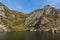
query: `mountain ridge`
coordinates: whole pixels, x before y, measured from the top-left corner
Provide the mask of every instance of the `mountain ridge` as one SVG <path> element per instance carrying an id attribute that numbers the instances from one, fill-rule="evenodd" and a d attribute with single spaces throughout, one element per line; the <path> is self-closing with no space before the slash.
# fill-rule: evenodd
<path id="1" fill-rule="evenodd" d="M 55 30 L 60 30 L 59 26 L 60 28 L 59 24 L 60 25 L 59 21 L 60 19 L 60 10 L 57 9 L 49 5 L 47 5 L 42 9 L 40 9 L 34 12 L 32 12 L 32 16 L 31 14 L 28 18 L 27 16 L 25 23 L 27 24 L 24 24 L 29 26 L 29 28 L 33 26 L 33 27 L 38 29 L 41 30 L 42 29 L 43 31 L 45 27 L 45 30 L 47 28 L 48 29 L 55 28 Z"/>
<path id="2" fill-rule="evenodd" d="M 38 29 L 40 31 L 40 30 L 46 30 L 48 29 L 51 30 L 53 28 L 54 30 L 60 30 L 59 26 L 60 27 L 60 9 L 57 9 L 49 5 L 44 6 L 44 8 L 41 9 L 38 9 L 28 14 L 25 14 L 21 12 L 19 12 L 14 10 L 10 10 L 9 8 L 2 4 L 2 3 L 0 3 L 0 25 L 3 25 L 1 26 L 0 30 L 3 29 L 4 32 L 5 30 L 8 31 L 9 30 L 9 31 L 25 31 L 25 30 L 37 30 Z M 2 28 L 2 27 L 4 27 Z M 5 28 L 5 29 L 4 29 Z"/>

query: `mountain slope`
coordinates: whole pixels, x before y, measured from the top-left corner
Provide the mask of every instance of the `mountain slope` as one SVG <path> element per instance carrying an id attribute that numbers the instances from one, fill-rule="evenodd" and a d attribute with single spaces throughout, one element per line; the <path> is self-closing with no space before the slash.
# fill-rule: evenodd
<path id="1" fill-rule="evenodd" d="M 13 31 L 20 31 L 21 28 L 21 30 L 24 29 L 24 23 L 25 19 L 28 15 L 29 14 L 24 14 L 24 13 L 13 10 L 11 10 L 7 7 L 1 3 L 0 4 L 0 23 L 1 25 L 5 25 L 4 27 L 4 29 L 6 25 L 7 28 L 7 29 L 11 29 Z"/>
<path id="2" fill-rule="evenodd" d="M 49 29 L 53 28 L 57 30 L 60 30 L 60 9 L 54 9 L 56 8 L 49 6 L 51 5 L 46 5 L 43 9 L 39 9 L 33 12 L 32 13 L 29 17 L 26 18 L 25 25 L 29 28 L 33 27 L 40 30 L 43 29 L 44 30 L 45 29 Z"/>
<path id="3" fill-rule="evenodd" d="M 0 4 L 0 31 L 24 31 L 29 29 L 29 30 L 33 29 L 34 31 L 35 29 L 42 30 L 49 29 L 49 30 L 53 28 L 55 30 L 60 30 L 60 9 L 57 9 L 49 5 L 47 5 L 43 8 L 42 9 L 38 9 L 34 11 L 29 14 L 24 14 L 24 13 L 13 10 L 11 10 L 7 7 L 1 3 Z"/>

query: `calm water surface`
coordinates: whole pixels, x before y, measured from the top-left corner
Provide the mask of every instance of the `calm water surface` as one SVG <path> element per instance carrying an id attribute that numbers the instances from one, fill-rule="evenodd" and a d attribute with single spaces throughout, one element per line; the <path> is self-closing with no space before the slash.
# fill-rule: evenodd
<path id="1" fill-rule="evenodd" d="M 52 33 L 46 32 L 9 32 L 7 33 L 3 32 L 5 33 L 0 32 L 0 40 L 60 40 L 60 33 L 50 34 Z"/>

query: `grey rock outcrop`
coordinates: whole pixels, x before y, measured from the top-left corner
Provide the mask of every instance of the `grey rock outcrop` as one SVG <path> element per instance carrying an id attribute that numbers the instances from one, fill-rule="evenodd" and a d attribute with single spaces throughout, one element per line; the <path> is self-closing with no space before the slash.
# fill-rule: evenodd
<path id="1" fill-rule="evenodd" d="M 32 13 L 30 16 L 26 18 L 25 25 L 29 25 L 30 26 L 31 24 L 31 27 L 33 23 L 35 25 L 33 27 L 40 29 L 38 28 L 56 28 L 60 30 L 60 9 L 54 9 L 56 8 L 49 6 L 51 5 L 47 5 L 42 9 L 40 9 L 33 12 Z"/>
<path id="2" fill-rule="evenodd" d="M 3 22 L 7 16 L 6 17 L 7 9 L 9 12 L 9 9 L 4 5 L 0 2 L 0 31 L 3 32 L 11 31 L 8 26 L 6 26 L 4 22 Z"/>
<path id="3" fill-rule="evenodd" d="M 10 32 L 11 31 L 6 25 L 0 24 L 0 32 Z"/>

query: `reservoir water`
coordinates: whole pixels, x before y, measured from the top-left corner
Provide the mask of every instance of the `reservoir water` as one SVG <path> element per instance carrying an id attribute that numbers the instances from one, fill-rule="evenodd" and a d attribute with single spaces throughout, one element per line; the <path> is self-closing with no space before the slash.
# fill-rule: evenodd
<path id="1" fill-rule="evenodd" d="M 60 40 L 60 33 L 55 33 L 53 34 L 49 32 L 6 32 L 8 33 L 4 32 L 5 33 L 1 32 L 0 33 L 0 40 Z"/>

